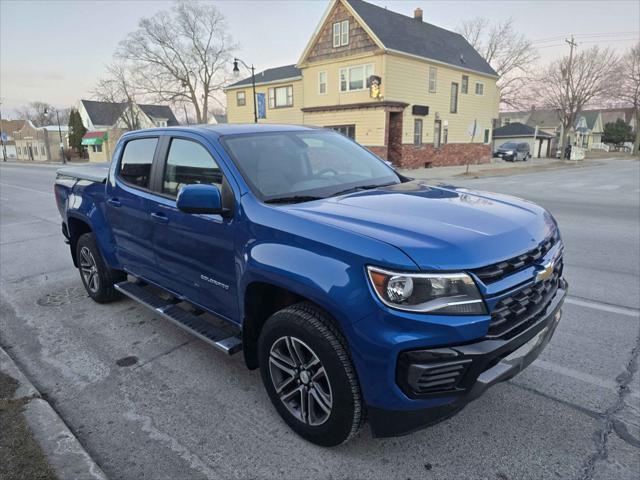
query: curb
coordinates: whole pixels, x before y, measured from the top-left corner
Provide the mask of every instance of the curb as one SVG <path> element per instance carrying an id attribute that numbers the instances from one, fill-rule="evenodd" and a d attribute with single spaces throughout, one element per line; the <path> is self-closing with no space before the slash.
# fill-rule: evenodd
<path id="1" fill-rule="evenodd" d="M 4 374 L 13 378 L 19 385 L 12 399 L 23 399 L 27 401 L 22 412 L 33 436 L 41 448 L 51 467 L 60 479 L 89 480 L 107 480 L 106 475 L 93 460 L 49 403 L 42 399 L 40 394 L 37 390 L 6 352 L 0 346 L 0 371 Z"/>

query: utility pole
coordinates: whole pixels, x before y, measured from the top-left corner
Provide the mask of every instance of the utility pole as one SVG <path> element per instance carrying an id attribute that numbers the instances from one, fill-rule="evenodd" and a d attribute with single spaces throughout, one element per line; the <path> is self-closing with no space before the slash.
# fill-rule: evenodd
<path id="1" fill-rule="evenodd" d="M 7 156 L 5 143 L 4 138 L 2 131 L 2 122 L 1 109 L 0 112 L 0 141 L 2 145 L 2 147 L 3 161 L 6 162 L 7 160 Z"/>
<path id="2" fill-rule="evenodd" d="M 565 39 L 565 42 L 570 45 L 570 50 L 569 61 L 566 74 L 567 78 L 566 93 L 567 99 L 568 101 L 571 97 L 570 91 L 572 83 L 573 54 L 573 49 L 579 45 L 574 41 L 574 37 L 572 34 L 571 40 Z M 564 135 L 567 135 L 567 144 L 568 142 L 568 133 L 570 130 L 572 125 L 568 124 L 566 129 L 564 129 Z M 570 122 L 569 123 L 573 122 L 573 118 L 569 118 Z M 570 106 L 571 110 L 574 107 Z M 567 146 L 563 145 L 565 148 Z"/>

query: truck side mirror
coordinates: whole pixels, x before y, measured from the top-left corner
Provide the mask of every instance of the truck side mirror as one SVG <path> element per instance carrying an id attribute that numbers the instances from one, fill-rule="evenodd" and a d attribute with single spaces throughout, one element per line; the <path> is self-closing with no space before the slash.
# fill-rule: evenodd
<path id="1" fill-rule="evenodd" d="M 217 186 L 205 184 L 189 184 L 180 188 L 176 201 L 176 205 L 179 210 L 186 213 L 199 214 L 223 214 L 224 212 L 222 205 L 221 193 Z"/>

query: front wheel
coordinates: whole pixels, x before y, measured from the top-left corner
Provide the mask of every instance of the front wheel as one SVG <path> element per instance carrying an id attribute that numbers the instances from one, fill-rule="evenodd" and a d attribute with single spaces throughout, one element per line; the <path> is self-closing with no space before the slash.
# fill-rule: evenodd
<path id="1" fill-rule="evenodd" d="M 76 248 L 76 257 L 78 264 L 81 278 L 84 286 L 89 296 L 95 301 L 99 303 L 108 303 L 118 298 L 119 294 L 115 289 L 113 285 L 126 279 L 126 275 L 122 272 L 110 269 L 105 263 L 102 256 L 93 233 L 85 233 L 78 240 Z"/>
<path id="2" fill-rule="evenodd" d="M 277 312 L 268 319 L 261 333 L 258 347 L 262 380 L 274 406 L 286 423 L 298 434 L 312 443 L 324 446 L 334 446 L 346 442 L 356 434 L 365 420 L 359 384 L 346 347 L 346 342 L 327 314 L 310 303 L 299 303 Z"/>

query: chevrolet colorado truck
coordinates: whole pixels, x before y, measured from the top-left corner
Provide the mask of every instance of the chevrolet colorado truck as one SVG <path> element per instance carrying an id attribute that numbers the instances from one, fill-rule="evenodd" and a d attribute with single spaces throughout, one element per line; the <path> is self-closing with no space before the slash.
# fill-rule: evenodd
<path id="1" fill-rule="evenodd" d="M 102 304 L 124 294 L 228 354 L 242 352 L 248 369 L 260 368 L 262 380 L 275 409 L 293 430 L 311 442 L 325 446 L 338 445 L 353 437 L 367 419 L 375 437 L 406 434 L 450 417 L 494 384 L 513 377 L 535 359 L 550 340 L 559 322 L 567 285 L 563 278 L 563 245 L 555 218 L 543 208 L 522 199 L 443 185 L 432 185 L 404 177 L 363 147 L 338 133 L 310 127 L 274 125 L 230 125 L 149 129 L 126 133 L 118 142 L 110 164 L 59 169 L 54 193 L 62 219 L 62 230 L 89 297 Z"/>

